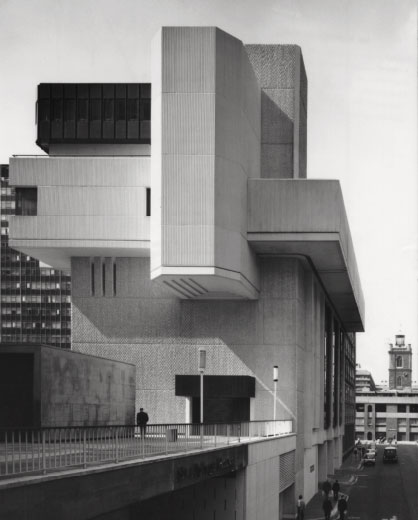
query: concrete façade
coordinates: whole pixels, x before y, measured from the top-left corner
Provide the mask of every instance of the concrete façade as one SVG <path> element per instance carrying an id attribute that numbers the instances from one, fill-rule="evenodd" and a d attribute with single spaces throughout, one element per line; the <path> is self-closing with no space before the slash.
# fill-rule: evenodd
<path id="1" fill-rule="evenodd" d="M 36 187 L 38 195 L 37 215 L 11 218 L 11 245 L 58 268 L 71 266 L 73 289 L 73 349 L 137 365 L 137 405 L 147 409 L 151 422 L 180 422 L 197 420 L 197 406 L 192 397 L 176 396 L 175 376 L 197 374 L 197 347 L 208 349 L 207 375 L 255 377 L 255 397 L 225 396 L 221 407 L 224 420 L 230 419 L 233 410 L 240 409 L 241 419 L 271 419 L 273 402 L 272 366 L 279 365 L 277 418 L 295 420 L 296 441 L 293 495 L 301 493 L 309 500 L 322 480 L 337 467 L 354 442 L 354 394 L 355 332 L 364 330 L 364 302 L 339 181 L 306 180 L 306 134 L 307 82 L 300 49 L 296 46 L 243 46 L 240 41 L 216 28 L 165 28 L 155 37 L 152 61 L 152 155 L 145 144 L 102 143 L 49 144 L 49 158 L 14 157 L 10 163 L 12 185 Z M 204 407 L 218 421 L 216 404 L 206 401 Z M 147 216 L 146 201 L 151 186 L 151 214 Z"/>

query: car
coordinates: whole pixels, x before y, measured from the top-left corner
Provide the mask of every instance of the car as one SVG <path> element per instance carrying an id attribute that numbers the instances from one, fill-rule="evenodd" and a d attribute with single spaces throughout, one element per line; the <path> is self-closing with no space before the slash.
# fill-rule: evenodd
<path id="1" fill-rule="evenodd" d="M 375 458 L 377 453 L 376 449 L 372 448 L 368 449 L 367 448 L 365 455 L 372 454 Z"/>
<path id="2" fill-rule="evenodd" d="M 374 452 L 371 450 L 369 450 L 365 455 L 363 459 L 363 464 L 364 466 L 373 465 L 374 467 L 376 460 L 375 452 Z"/>
<path id="3" fill-rule="evenodd" d="M 390 462 L 396 463 L 398 461 L 397 452 L 397 448 L 393 446 L 388 446 L 384 448 L 383 457 L 383 463 Z"/>

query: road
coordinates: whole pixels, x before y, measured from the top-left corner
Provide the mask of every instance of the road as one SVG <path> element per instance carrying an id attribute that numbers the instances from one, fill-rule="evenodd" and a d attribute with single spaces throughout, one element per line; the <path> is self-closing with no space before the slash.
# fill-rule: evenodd
<path id="1" fill-rule="evenodd" d="M 367 467 L 357 472 L 358 480 L 349 490 L 349 520 L 418 520 L 418 444 L 412 445 L 398 445 L 398 463 L 389 463 L 383 464 L 382 458 L 383 452 L 383 446 L 379 446 L 375 466 Z"/>

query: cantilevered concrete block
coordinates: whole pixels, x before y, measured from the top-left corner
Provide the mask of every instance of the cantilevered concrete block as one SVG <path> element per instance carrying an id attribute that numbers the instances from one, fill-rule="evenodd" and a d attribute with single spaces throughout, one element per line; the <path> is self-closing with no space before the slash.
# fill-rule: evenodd
<path id="1" fill-rule="evenodd" d="M 151 278 L 162 282 L 181 298 L 257 298 L 259 289 L 258 273 L 255 257 L 246 240 L 247 222 L 246 210 L 248 177 L 259 177 L 260 149 L 260 89 L 242 42 L 216 28 L 193 28 L 163 28 L 154 41 L 154 45 L 152 89 L 153 128 L 152 133 L 152 179 Z"/>

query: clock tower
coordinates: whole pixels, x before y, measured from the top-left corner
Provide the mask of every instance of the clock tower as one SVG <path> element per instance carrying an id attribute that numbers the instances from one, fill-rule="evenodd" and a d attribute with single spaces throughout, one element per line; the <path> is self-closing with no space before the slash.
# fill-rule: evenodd
<path id="1" fill-rule="evenodd" d="M 405 337 L 402 333 L 395 336 L 395 344 L 390 343 L 389 356 L 389 389 L 400 390 L 407 388 L 411 388 L 412 382 L 412 353 L 411 344 L 405 345 Z"/>

